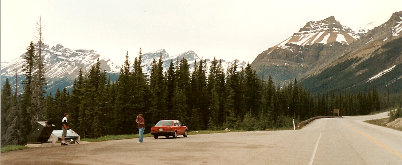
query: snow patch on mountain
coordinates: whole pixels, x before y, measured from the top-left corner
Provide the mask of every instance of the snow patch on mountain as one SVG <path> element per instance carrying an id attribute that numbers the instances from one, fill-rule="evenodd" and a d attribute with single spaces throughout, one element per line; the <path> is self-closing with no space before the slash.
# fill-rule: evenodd
<path id="1" fill-rule="evenodd" d="M 74 50 L 69 49 L 59 44 L 55 45 L 56 46 L 49 47 L 49 45 L 45 45 L 42 53 L 42 57 L 45 68 L 45 72 L 46 78 L 51 79 L 66 78 L 71 79 L 75 79 L 78 74 L 80 67 L 84 72 L 89 70 L 92 65 L 96 64 L 98 58 L 101 64 L 101 68 L 105 70 L 109 73 L 119 73 L 119 67 L 113 63 L 110 59 L 102 58 L 100 56 L 96 51 L 92 50 L 86 50 L 82 49 Z M 24 63 L 24 53 L 20 57 L 15 59 L 6 65 L 1 71 L 3 76 L 12 76 L 16 74 L 16 71 L 20 75 L 25 73 L 22 71 Z"/>
<path id="2" fill-rule="evenodd" d="M 162 50 L 153 51 L 155 52 L 144 53 L 142 57 L 142 62 L 143 70 L 145 74 L 150 75 L 152 69 L 152 65 L 153 61 L 158 62 L 161 56 L 162 58 L 162 62 L 163 62 L 162 66 L 165 72 L 166 71 L 167 71 L 172 61 L 174 65 L 184 58 L 186 59 L 190 67 L 189 67 L 191 72 L 194 71 L 195 62 L 197 62 L 197 66 L 199 63 L 199 61 L 204 60 L 207 62 L 206 70 L 208 72 L 210 65 L 211 59 L 205 59 L 201 57 L 201 59 L 195 52 L 191 50 L 186 52 L 171 56 L 169 53 L 167 53 L 165 49 L 160 49 Z M 226 61 L 222 59 L 221 58 L 222 63 L 222 67 L 225 71 L 233 62 L 234 61 Z M 244 67 L 248 64 L 244 61 L 239 61 L 238 64 L 238 68 Z"/>
<path id="3" fill-rule="evenodd" d="M 312 45 L 317 43 L 324 44 L 329 44 L 335 42 L 337 42 L 348 45 L 360 38 L 360 35 L 352 30 L 350 27 L 343 26 L 332 16 L 323 20 L 317 21 L 311 21 L 307 23 L 304 27 L 300 28 L 299 32 L 295 33 L 290 37 L 275 46 L 275 47 L 280 48 L 287 48 L 287 44 L 293 44 L 301 46 Z"/>
<path id="4" fill-rule="evenodd" d="M 392 29 L 392 36 L 399 36 L 402 30 L 402 16 L 400 16 L 399 19 L 400 20 L 396 22 L 396 24 Z"/>
<path id="5" fill-rule="evenodd" d="M 384 70 L 370 78 L 369 78 L 367 82 L 373 81 L 373 80 L 378 78 L 393 70 L 396 66 L 397 65 L 393 65 L 393 66 L 389 68 Z"/>
<path id="6" fill-rule="evenodd" d="M 330 36 L 331 35 L 327 33 L 320 42 L 317 43 L 327 44 L 328 43 L 328 39 Z"/>
<path id="7" fill-rule="evenodd" d="M 371 21 L 373 22 L 370 22 L 364 25 L 360 26 L 356 28 L 354 28 L 357 33 L 357 34 L 362 35 L 366 34 L 369 31 L 382 24 L 381 22 Z"/>
<path id="8" fill-rule="evenodd" d="M 345 35 L 337 34 L 336 41 L 342 43 L 347 44 L 347 42 L 344 36 Z"/>

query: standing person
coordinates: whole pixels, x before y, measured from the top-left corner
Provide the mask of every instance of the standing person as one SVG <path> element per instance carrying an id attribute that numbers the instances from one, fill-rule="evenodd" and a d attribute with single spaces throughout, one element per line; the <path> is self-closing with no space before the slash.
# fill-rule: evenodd
<path id="1" fill-rule="evenodd" d="M 145 128 L 145 121 L 142 114 L 139 114 L 136 119 L 137 125 L 138 123 L 139 135 L 139 142 L 136 143 L 142 143 L 143 141 L 143 135 Z"/>
<path id="2" fill-rule="evenodd" d="M 67 131 L 69 128 L 67 118 L 68 118 L 68 114 L 66 113 L 65 112 L 64 117 L 62 120 L 62 131 L 63 129 L 62 134 L 62 140 L 61 145 L 69 145 L 65 143 L 65 136 L 67 135 Z"/>

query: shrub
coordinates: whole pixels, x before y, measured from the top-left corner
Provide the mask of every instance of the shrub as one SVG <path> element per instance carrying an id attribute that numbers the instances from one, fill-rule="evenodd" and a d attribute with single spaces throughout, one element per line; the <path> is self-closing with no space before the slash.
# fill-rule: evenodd
<path id="1" fill-rule="evenodd" d="M 398 109 L 392 110 L 390 112 L 389 122 L 393 121 L 398 118 L 402 117 L 402 109 L 400 106 Z"/>

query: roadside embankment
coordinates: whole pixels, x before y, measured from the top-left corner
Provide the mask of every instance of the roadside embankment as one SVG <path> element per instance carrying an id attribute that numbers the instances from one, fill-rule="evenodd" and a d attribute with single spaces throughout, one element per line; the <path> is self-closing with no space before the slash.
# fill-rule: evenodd
<path id="1" fill-rule="evenodd" d="M 326 118 L 342 118 L 342 116 L 315 116 L 317 117 L 313 117 L 306 120 L 300 122 L 296 127 L 296 129 L 300 129 L 307 125 L 313 121 L 317 119 Z"/>

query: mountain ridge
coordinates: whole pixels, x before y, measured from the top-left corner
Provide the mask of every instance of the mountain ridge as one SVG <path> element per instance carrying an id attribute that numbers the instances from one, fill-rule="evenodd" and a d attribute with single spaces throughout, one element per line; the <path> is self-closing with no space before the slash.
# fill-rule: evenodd
<path id="1" fill-rule="evenodd" d="M 304 81 L 303 86 L 313 89 L 312 91 L 318 92 L 322 92 L 326 90 L 336 90 L 337 87 L 345 89 L 360 87 L 367 88 L 370 86 L 389 84 L 387 81 L 399 81 L 401 73 L 396 71 L 400 68 L 402 58 L 402 54 L 398 48 L 398 42 L 402 35 L 402 11 L 393 13 L 386 22 L 363 33 L 350 32 L 351 35 L 356 39 L 351 42 L 345 42 L 335 39 L 329 40 L 331 35 L 327 35 L 327 42 L 317 42 L 317 34 L 324 34 L 322 30 L 326 30 L 331 29 L 331 24 L 336 30 L 343 26 L 332 16 L 319 21 L 310 21 L 290 38 L 298 37 L 302 34 L 310 38 L 293 42 L 289 38 L 270 48 L 264 51 L 253 61 L 252 65 L 259 75 L 266 78 L 271 74 L 275 83 L 286 83 L 290 82 L 295 78 Z M 327 85 L 333 83 L 329 80 L 335 80 L 346 86 L 340 86 L 334 85 L 330 87 Z M 338 72 L 337 69 L 355 70 L 356 74 L 349 73 L 348 71 Z M 378 63 L 383 65 L 374 66 L 373 59 L 377 59 Z M 348 79 L 355 84 L 342 83 Z M 343 74 L 347 74 L 351 77 L 343 77 L 343 79 L 339 79 Z M 351 29 L 346 27 L 344 33 Z M 393 79 L 390 75 L 394 75 Z"/>
<path id="2" fill-rule="evenodd" d="M 116 81 L 120 73 L 121 65 L 117 65 L 109 59 L 103 57 L 94 50 L 79 49 L 75 50 L 67 48 L 60 44 L 57 44 L 53 46 L 44 45 L 43 58 L 45 69 L 45 76 L 47 80 L 47 91 L 54 94 L 58 89 L 71 88 L 74 81 L 77 77 L 81 67 L 84 74 L 99 60 L 101 69 L 106 71 L 112 81 Z M 191 50 L 172 56 L 164 49 L 160 49 L 155 51 L 142 54 L 142 65 L 144 74 L 148 75 L 151 73 L 152 63 L 155 58 L 156 62 L 161 56 L 162 59 L 164 71 L 167 71 L 171 61 L 175 63 L 183 58 L 187 59 L 190 66 L 190 71 L 192 71 L 194 66 L 194 61 L 207 60 L 207 71 L 208 73 L 210 59 L 204 59 L 199 57 L 195 52 Z M 1 69 L 1 75 L 3 76 L 2 83 L 5 83 L 5 78 L 9 78 L 10 84 L 15 84 L 15 75 L 17 70 L 18 76 L 19 92 L 22 92 L 22 81 L 24 78 L 22 68 L 24 61 L 24 54 L 13 60 Z M 222 65 L 225 70 L 233 61 L 228 61 L 222 60 Z M 243 61 L 239 63 L 239 67 L 244 67 L 247 63 Z"/>
<path id="3" fill-rule="evenodd" d="M 270 74 L 276 83 L 286 83 L 293 80 L 295 78 L 300 79 L 308 72 L 317 68 L 321 68 L 337 58 L 344 52 L 348 45 L 353 43 L 355 40 L 361 37 L 351 29 L 342 25 L 333 15 L 322 20 L 316 21 L 308 21 L 306 24 L 290 37 L 276 45 L 260 53 L 251 64 L 259 76 L 267 79 Z"/>

